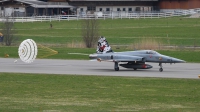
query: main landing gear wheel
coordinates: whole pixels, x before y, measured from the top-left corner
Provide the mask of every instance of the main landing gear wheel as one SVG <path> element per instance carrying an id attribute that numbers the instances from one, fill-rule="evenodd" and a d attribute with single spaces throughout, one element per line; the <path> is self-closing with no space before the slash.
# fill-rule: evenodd
<path id="1" fill-rule="evenodd" d="M 159 69 L 160 73 L 161 72 L 163 71 L 162 64 L 163 63 L 159 63 L 160 68 Z"/>
<path id="2" fill-rule="evenodd" d="M 114 71 L 119 71 L 119 67 L 118 67 L 114 69 L 116 70 Z"/>
<path id="3" fill-rule="evenodd" d="M 116 61 L 114 67 L 115 71 L 119 71 L 118 61 L 117 63 Z"/>
<path id="4" fill-rule="evenodd" d="M 138 69 L 136 68 L 132 68 L 136 71 Z"/>
<path id="5" fill-rule="evenodd" d="M 159 68 L 159 71 L 162 72 L 163 70 L 163 68 Z"/>

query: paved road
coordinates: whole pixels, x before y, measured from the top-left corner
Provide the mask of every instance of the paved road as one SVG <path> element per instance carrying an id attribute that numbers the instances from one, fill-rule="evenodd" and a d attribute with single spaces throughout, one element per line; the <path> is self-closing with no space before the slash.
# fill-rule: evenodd
<path id="1" fill-rule="evenodd" d="M 153 66 L 153 68 L 151 69 L 143 70 L 139 70 L 135 71 L 131 69 L 128 69 L 120 67 L 120 71 L 114 71 L 114 63 L 110 62 L 101 62 L 82 60 L 60 60 L 42 59 L 38 59 L 33 62 L 34 63 L 28 64 L 24 63 L 20 60 L 18 59 L 17 63 L 13 62 L 17 59 L 5 58 L 0 58 L 0 72 L 6 72 L 27 73 L 35 73 L 56 74 L 60 74 L 89 75 L 93 75 L 114 76 L 124 76 L 145 77 L 153 77 L 174 78 L 195 78 L 197 79 L 200 74 L 200 64 L 194 63 L 187 63 L 171 64 L 173 65 L 167 64 L 163 64 L 163 68 L 164 70 L 163 72 L 159 72 L 159 67 L 157 63 L 147 63 Z"/>

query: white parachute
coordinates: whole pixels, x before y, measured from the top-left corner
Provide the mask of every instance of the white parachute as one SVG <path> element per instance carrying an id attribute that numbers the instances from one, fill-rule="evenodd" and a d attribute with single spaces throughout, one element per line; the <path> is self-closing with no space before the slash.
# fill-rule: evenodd
<path id="1" fill-rule="evenodd" d="M 32 63 L 35 59 L 37 56 L 38 51 L 37 46 L 37 44 L 31 39 L 27 39 L 23 41 L 20 45 L 18 50 L 18 54 L 21 60 L 26 63 Z"/>

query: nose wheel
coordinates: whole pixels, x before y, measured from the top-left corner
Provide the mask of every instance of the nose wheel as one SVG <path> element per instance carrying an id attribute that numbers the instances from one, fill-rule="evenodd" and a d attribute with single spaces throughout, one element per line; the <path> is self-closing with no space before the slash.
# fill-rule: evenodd
<path id="1" fill-rule="evenodd" d="M 163 70 L 163 68 L 159 68 L 159 71 L 162 72 Z"/>
<path id="2" fill-rule="evenodd" d="M 162 64 L 163 63 L 159 63 L 160 68 L 159 69 L 160 73 L 161 72 L 163 71 Z"/>

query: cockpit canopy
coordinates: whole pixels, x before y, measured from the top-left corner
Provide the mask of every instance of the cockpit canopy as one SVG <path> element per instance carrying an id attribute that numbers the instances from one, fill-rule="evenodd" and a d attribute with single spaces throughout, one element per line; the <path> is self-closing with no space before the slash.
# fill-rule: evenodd
<path id="1" fill-rule="evenodd" d="M 157 52 L 152 50 L 148 50 L 147 49 L 146 54 L 160 54 Z"/>

